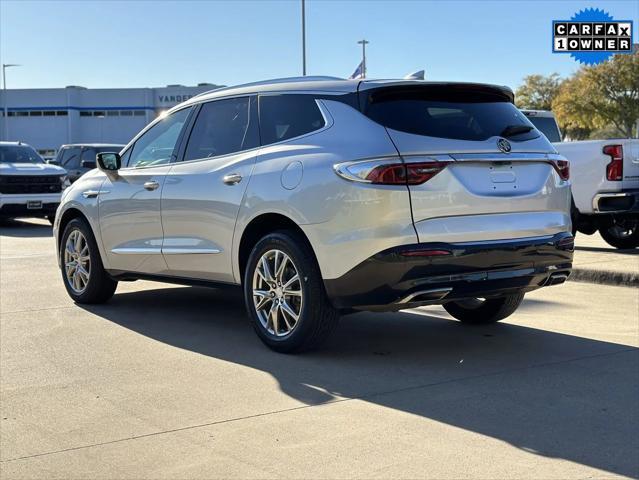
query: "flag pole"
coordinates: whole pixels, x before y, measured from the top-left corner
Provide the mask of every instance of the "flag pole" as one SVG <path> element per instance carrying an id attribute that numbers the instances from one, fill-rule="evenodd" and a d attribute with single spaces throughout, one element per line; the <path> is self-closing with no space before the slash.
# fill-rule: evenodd
<path id="1" fill-rule="evenodd" d="M 356 43 L 363 45 L 362 46 L 362 78 L 366 78 L 367 67 L 366 66 L 366 44 L 370 43 L 370 42 L 364 39 L 361 40 Z"/>
<path id="2" fill-rule="evenodd" d="M 302 64 L 303 76 L 306 76 L 306 41 L 305 17 L 305 0 L 301 0 L 302 27 Z"/>

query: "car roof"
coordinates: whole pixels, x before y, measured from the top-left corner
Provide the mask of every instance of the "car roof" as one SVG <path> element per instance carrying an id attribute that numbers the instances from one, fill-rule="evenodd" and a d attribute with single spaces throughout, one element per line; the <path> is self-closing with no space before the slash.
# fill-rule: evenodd
<path id="1" fill-rule="evenodd" d="M 75 143 L 73 144 L 67 144 L 61 145 L 61 148 L 68 147 L 116 147 L 114 146 L 122 147 L 126 145 L 124 144 L 102 143 Z"/>
<path id="2" fill-rule="evenodd" d="M 417 80 L 385 79 L 359 80 L 343 79 L 335 77 L 319 76 L 306 76 L 275 79 L 256 82 L 235 86 L 218 88 L 198 95 L 179 105 L 179 108 L 192 104 L 224 97 L 250 94 L 274 92 L 322 92 L 330 94 L 340 94 L 353 93 L 364 90 L 387 86 L 434 85 L 451 85 L 481 87 L 498 90 L 512 98 L 513 94 L 511 89 L 504 86 L 476 83 L 452 82 L 436 82 Z"/>
<path id="3" fill-rule="evenodd" d="M 12 141 L 14 142 L 8 141 L 0 141 L 0 146 L 31 146 L 23 142 L 17 141 Z"/>

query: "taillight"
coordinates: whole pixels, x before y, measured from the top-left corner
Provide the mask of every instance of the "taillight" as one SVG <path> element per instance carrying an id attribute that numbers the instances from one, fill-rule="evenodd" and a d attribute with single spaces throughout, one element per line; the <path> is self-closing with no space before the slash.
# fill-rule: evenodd
<path id="1" fill-rule="evenodd" d="M 445 168 L 451 162 L 441 161 L 432 161 L 404 163 L 397 159 L 381 159 L 366 161 L 339 164 L 334 166 L 334 168 L 337 174 L 348 180 L 374 184 L 387 185 L 417 185 L 422 184 L 431 179 Z"/>
<path id="2" fill-rule="evenodd" d="M 622 145 L 607 145 L 603 147 L 603 153 L 611 157 L 611 161 L 606 167 L 606 178 L 610 181 L 621 181 L 623 177 L 623 149 Z"/>
<path id="3" fill-rule="evenodd" d="M 569 161 L 565 160 L 552 160 L 551 162 L 554 168 L 562 180 L 568 180 L 570 177 L 570 166 Z"/>

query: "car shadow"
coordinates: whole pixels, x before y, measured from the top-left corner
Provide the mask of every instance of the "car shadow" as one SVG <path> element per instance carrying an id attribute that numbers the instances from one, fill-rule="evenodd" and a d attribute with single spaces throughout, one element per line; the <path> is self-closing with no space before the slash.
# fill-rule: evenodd
<path id="1" fill-rule="evenodd" d="M 534 454 L 571 461 L 621 475 L 636 476 L 639 470 L 637 424 L 639 389 L 639 349 L 622 345 L 504 323 L 473 328 L 445 318 L 441 309 L 385 314 L 358 313 L 344 317 L 337 332 L 321 350 L 301 355 L 279 355 L 265 348 L 250 329 L 240 291 L 179 287 L 117 294 L 108 304 L 82 307 L 94 314 L 154 340 L 179 348 L 266 372 L 276 379 L 283 393 L 309 405 L 316 405 L 342 398 L 358 398 L 372 403 L 434 420 L 497 439 Z M 538 298 L 523 304 L 524 313 L 535 314 L 548 304 Z"/>
<path id="2" fill-rule="evenodd" d="M 20 219 L 0 219 L 0 236 L 29 238 L 50 237 L 53 235 L 52 228 L 49 224 L 31 222 Z"/>
<path id="3" fill-rule="evenodd" d="M 575 250 L 579 251 L 603 253 L 612 253 L 628 255 L 639 255 L 639 249 L 619 249 L 612 247 L 601 247 L 579 246 L 575 246 Z"/>

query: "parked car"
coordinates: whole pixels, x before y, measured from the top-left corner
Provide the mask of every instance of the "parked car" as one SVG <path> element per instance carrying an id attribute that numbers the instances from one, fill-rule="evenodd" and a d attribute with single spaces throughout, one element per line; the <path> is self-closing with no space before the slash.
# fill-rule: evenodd
<path id="1" fill-rule="evenodd" d="M 103 152 L 118 152 L 126 145 L 118 144 L 111 144 L 97 143 L 95 144 L 74 144 L 62 145 L 57 154 L 55 159 L 50 161 L 50 163 L 61 166 L 67 170 L 69 177 L 71 183 L 90 170 L 96 168 L 96 154 Z"/>
<path id="2" fill-rule="evenodd" d="M 188 284 L 243 287 L 248 314 L 258 335 L 269 347 L 282 352 L 300 351 L 320 344 L 336 326 L 340 313 L 355 310 L 390 311 L 437 303 L 465 324 L 492 323 L 515 312 L 526 292 L 565 281 L 571 270 L 573 251 L 570 217 L 570 187 L 568 163 L 515 107 L 510 89 L 490 85 L 409 81 L 357 81 L 308 77 L 265 82 L 217 90 L 182 103 L 144 129 L 118 154 L 98 153 L 99 169 L 86 174 L 66 191 L 54 227 L 64 285 L 72 299 L 80 303 L 102 303 L 112 296 L 119 280 L 151 279 Z"/>
<path id="3" fill-rule="evenodd" d="M 55 212 L 60 202 L 61 193 L 69 184 L 66 171 L 62 167 L 46 164 L 40 155 L 31 146 L 21 142 L 0 142 L 0 218 L 5 219 L 21 217 L 38 217 L 47 218 L 53 223 Z"/>
<path id="4" fill-rule="evenodd" d="M 639 247 L 639 140 L 625 139 L 597 140 L 562 142 L 559 128 L 553 113 L 549 111 L 539 111 L 527 110 L 523 112 L 528 118 L 553 144 L 557 150 L 571 162 L 572 190 L 574 200 L 573 219 L 573 228 L 582 233 L 590 235 L 598 231 L 606 242 L 614 247 L 623 249 Z"/>

